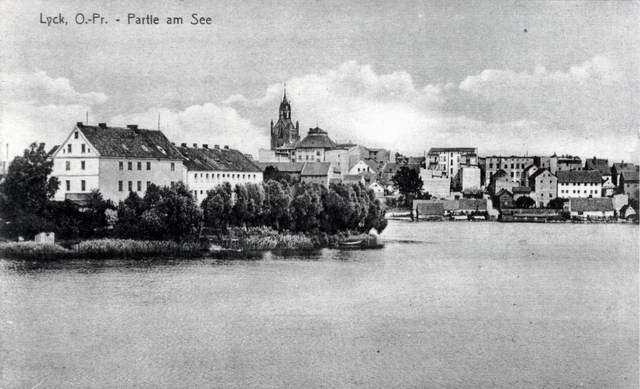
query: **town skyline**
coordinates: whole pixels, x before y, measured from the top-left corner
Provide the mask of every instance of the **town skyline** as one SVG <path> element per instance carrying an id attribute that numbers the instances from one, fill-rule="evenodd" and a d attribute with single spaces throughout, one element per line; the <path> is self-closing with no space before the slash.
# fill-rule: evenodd
<path id="1" fill-rule="evenodd" d="M 160 115 L 160 127 L 174 142 L 225 144 L 252 154 L 269 145 L 269 121 L 276 119 L 284 83 L 292 106 L 292 119 L 300 122 L 301 136 L 317 125 L 329 132 L 332 138 L 395 151 L 408 155 L 422 155 L 431 147 L 477 146 L 481 155 L 537 155 L 566 154 L 638 162 L 638 147 L 640 78 L 635 53 L 639 50 L 638 4 L 614 2 L 513 3 L 513 8 L 477 2 L 432 3 L 426 4 L 407 2 L 394 6 L 376 2 L 344 5 L 327 1 L 312 5 L 300 3 L 240 4 L 173 3 L 154 7 L 154 15 L 187 14 L 194 9 L 213 16 L 214 26 L 149 27 L 97 26 L 49 27 L 15 21 L 36 19 L 39 12 L 54 13 L 52 5 L 33 1 L 3 9 L 9 16 L 1 23 L 3 63 L 1 98 L 0 141 L 11 144 L 10 154 L 17 155 L 33 140 L 56 145 L 76 121 L 103 122 L 119 127 L 132 123 L 155 130 Z M 78 10 L 82 2 L 71 1 L 55 10 L 69 14 Z M 122 12 L 116 4 L 99 9 L 106 16 Z M 291 22 L 285 26 L 273 24 L 281 17 Z M 501 17 L 487 19 L 498 10 Z"/>

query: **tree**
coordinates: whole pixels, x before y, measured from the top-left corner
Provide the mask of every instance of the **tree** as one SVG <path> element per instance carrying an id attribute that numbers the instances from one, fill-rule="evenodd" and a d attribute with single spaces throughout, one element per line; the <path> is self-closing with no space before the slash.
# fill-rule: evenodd
<path id="1" fill-rule="evenodd" d="M 204 215 L 204 223 L 207 227 L 226 230 L 231 222 L 233 209 L 232 198 L 232 192 L 231 185 L 227 182 L 226 182 L 207 192 L 207 196 L 203 201 L 201 205 Z"/>
<path id="2" fill-rule="evenodd" d="M 273 227 L 279 230 L 288 227 L 289 221 L 289 206 L 291 202 L 291 199 L 288 188 L 285 183 L 271 180 L 264 183 L 264 196 L 263 209 L 262 211 L 265 224 Z"/>
<path id="3" fill-rule="evenodd" d="M 247 212 L 250 216 L 250 220 L 248 222 L 252 225 L 259 225 L 262 221 L 262 211 L 264 200 L 264 192 L 262 186 L 254 183 L 247 183 L 245 185 L 247 192 L 249 201 L 247 207 Z"/>
<path id="4" fill-rule="evenodd" d="M 53 167 L 53 161 L 47 158 L 47 154 L 44 143 L 33 143 L 24 151 L 23 156 L 16 157 L 9 166 L 5 180 L 0 186 L 0 217 L 9 223 L 5 227 L 3 232 L 12 237 L 22 236 L 30 237 L 41 231 L 48 230 L 53 230 L 52 224 L 45 216 L 51 199 L 59 187 L 59 180 L 55 177 L 49 177 Z"/>
<path id="5" fill-rule="evenodd" d="M 245 225 L 250 219 L 252 215 L 249 214 L 249 197 L 248 192 L 245 185 L 240 184 L 236 184 L 234 190 L 235 196 L 235 200 L 232 211 L 233 217 L 233 224 L 237 226 L 241 226 Z"/>
<path id="6" fill-rule="evenodd" d="M 534 206 L 535 205 L 535 201 L 530 197 L 526 196 L 520 196 L 515 202 L 515 207 L 518 208 L 530 208 Z"/>
<path id="7" fill-rule="evenodd" d="M 563 209 L 564 205 L 564 203 L 568 200 L 560 197 L 557 197 L 553 199 L 549 201 L 549 202 L 547 205 L 548 208 L 555 209 Z"/>
<path id="8" fill-rule="evenodd" d="M 405 201 L 405 205 L 410 205 L 413 198 L 419 196 L 422 190 L 423 182 L 417 171 L 403 165 L 392 178 L 394 186 L 404 197 Z"/>
<path id="9" fill-rule="evenodd" d="M 263 179 L 265 183 L 270 180 L 281 181 L 285 181 L 290 184 L 294 184 L 294 181 L 290 175 L 286 173 L 279 171 L 279 169 L 273 166 L 267 166 L 263 173 Z"/>

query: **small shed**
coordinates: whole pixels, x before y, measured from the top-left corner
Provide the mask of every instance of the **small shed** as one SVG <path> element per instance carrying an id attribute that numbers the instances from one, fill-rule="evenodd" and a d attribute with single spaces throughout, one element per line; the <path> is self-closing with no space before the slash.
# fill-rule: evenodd
<path id="1" fill-rule="evenodd" d="M 55 243 L 55 233 L 51 232 L 41 232 L 37 234 L 36 234 L 34 239 L 36 243 L 51 243 L 51 244 Z"/>

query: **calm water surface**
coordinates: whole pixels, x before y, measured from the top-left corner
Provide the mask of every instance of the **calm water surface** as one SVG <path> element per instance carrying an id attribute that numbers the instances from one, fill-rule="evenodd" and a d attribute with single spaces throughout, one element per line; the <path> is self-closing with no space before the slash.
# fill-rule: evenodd
<path id="1" fill-rule="evenodd" d="M 38 266 L 0 259 L 0 388 L 212 387 L 231 388 L 261 387 L 330 388 L 631 388 L 638 387 L 638 227 L 626 225 L 549 225 L 482 223 L 391 223 L 383 235 L 387 244 L 383 250 L 343 252 L 325 249 L 313 255 L 282 258 L 271 254 L 257 261 L 151 261 L 147 262 L 107 261 L 60 263 Z"/>

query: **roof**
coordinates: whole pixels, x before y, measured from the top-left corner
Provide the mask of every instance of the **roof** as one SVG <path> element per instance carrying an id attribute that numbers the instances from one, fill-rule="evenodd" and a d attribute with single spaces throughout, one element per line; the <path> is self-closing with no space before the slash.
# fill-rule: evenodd
<path id="1" fill-rule="evenodd" d="M 459 206 L 458 204 L 459 209 L 464 210 L 474 210 L 485 211 L 487 208 L 487 200 L 485 199 L 464 199 L 464 198 L 459 200 Z"/>
<path id="2" fill-rule="evenodd" d="M 470 147 L 437 147 L 433 148 L 429 148 L 428 154 L 438 153 L 445 152 L 453 152 L 470 153 L 474 153 L 476 152 L 476 148 Z"/>
<path id="3" fill-rule="evenodd" d="M 535 172 L 528 178 L 531 180 L 533 180 L 546 172 L 548 172 L 551 176 L 555 177 L 555 175 L 553 175 L 549 169 L 545 168 L 540 168 L 542 169 L 539 169 Z"/>
<path id="4" fill-rule="evenodd" d="M 51 157 L 57 151 L 60 146 L 61 145 L 55 145 L 48 151 L 47 156 L 47 157 Z"/>
<path id="5" fill-rule="evenodd" d="M 597 170 L 603 175 L 611 175 L 611 169 L 608 163 L 608 159 L 599 159 L 595 158 L 585 160 L 585 170 Z"/>
<path id="6" fill-rule="evenodd" d="M 271 166 L 277 169 L 281 172 L 290 174 L 295 173 L 300 174 L 305 164 L 301 162 L 257 162 L 256 164 L 264 171 L 267 167 Z"/>
<path id="7" fill-rule="evenodd" d="M 88 126 L 78 122 L 77 127 L 98 152 L 104 157 L 140 158 L 149 159 L 161 159 L 182 160 L 183 158 L 179 151 L 171 143 L 161 131 L 155 130 L 140 129 L 132 126 L 128 128 L 100 126 Z"/>
<path id="8" fill-rule="evenodd" d="M 639 176 L 637 171 L 636 170 L 626 169 L 621 172 L 622 179 L 623 179 L 625 183 L 636 182 L 640 181 L 639 180 Z"/>
<path id="9" fill-rule="evenodd" d="M 296 148 L 320 148 L 331 149 L 336 147 L 336 143 L 332 140 L 328 136 L 327 132 L 318 127 L 309 129 L 308 135 L 296 144 Z"/>
<path id="10" fill-rule="evenodd" d="M 346 181 L 353 182 L 362 182 L 363 180 L 363 176 L 358 174 L 348 174 L 343 176 L 343 182 L 348 182 Z"/>
<path id="11" fill-rule="evenodd" d="M 495 195 L 498 197 L 502 196 L 503 194 L 507 194 L 511 197 L 513 197 L 512 193 L 508 190 L 503 188 Z"/>
<path id="12" fill-rule="evenodd" d="M 512 188 L 512 192 L 513 194 L 520 193 L 530 193 L 531 191 L 532 190 L 528 187 L 524 186 L 516 186 Z"/>
<path id="13" fill-rule="evenodd" d="M 331 165 L 331 162 L 305 162 L 300 176 L 328 176 Z"/>
<path id="14" fill-rule="evenodd" d="M 505 170 L 501 169 L 500 169 L 494 174 L 493 174 L 492 178 L 494 178 L 509 177 L 510 179 L 509 175 Z"/>
<path id="15" fill-rule="evenodd" d="M 199 148 L 181 147 L 177 149 L 185 157 L 184 164 L 188 171 L 231 171 L 254 172 L 261 172 L 262 170 L 258 165 L 238 150 L 223 148 Z"/>
<path id="16" fill-rule="evenodd" d="M 575 171 L 558 171 L 557 173 L 558 183 L 596 183 L 600 184 L 602 179 L 600 172 L 595 170 L 577 170 Z"/>
<path id="17" fill-rule="evenodd" d="M 418 164 L 408 164 L 392 162 L 387 162 L 384 166 L 382 172 L 386 174 L 395 174 L 399 169 L 403 167 L 407 167 L 410 169 L 417 171 L 419 174 L 420 170 L 420 165 Z"/>
<path id="18" fill-rule="evenodd" d="M 613 203 L 611 198 L 607 197 L 601 198 L 569 198 L 571 212 L 600 211 L 614 211 Z"/>
<path id="19" fill-rule="evenodd" d="M 418 202 L 415 207 L 420 215 L 444 215 L 444 204 L 441 202 Z"/>
<path id="20" fill-rule="evenodd" d="M 619 171 L 621 170 L 630 169 L 635 169 L 635 165 L 631 163 L 614 163 L 612 167 Z"/>

